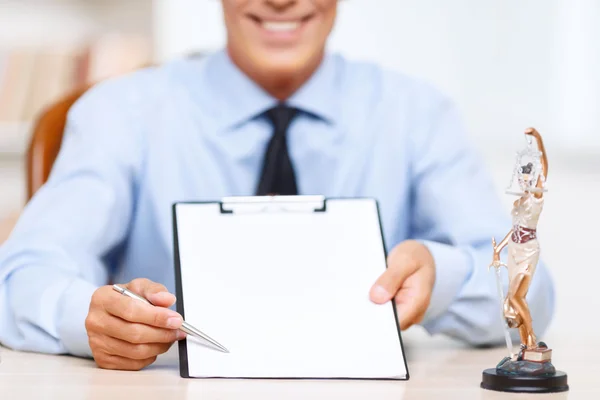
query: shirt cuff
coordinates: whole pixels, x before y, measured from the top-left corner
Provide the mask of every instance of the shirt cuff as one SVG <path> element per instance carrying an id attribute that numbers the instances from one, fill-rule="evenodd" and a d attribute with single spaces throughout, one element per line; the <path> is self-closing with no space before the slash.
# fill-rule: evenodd
<path id="1" fill-rule="evenodd" d="M 446 312 L 459 293 L 461 289 L 471 276 L 473 267 L 471 258 L 468 252 L 461 248 L 433 241 L 422 240 L 420 242 L 428 248 L 434 259 L 436 271 L 436 277 L 429 306 L 420 325 L 426 325 L 438 318 Z"/>
<path id="2" fill-rule="evenodd" d="M 92 296 L 95 291 L 98 287 L 90 282 L 80 279 L 75 279 L 67 288 L 62 295 L 59 304 L 58 333 L 61 341 L 68 353 L 75 356 L 92 358 L 92 353 L 89 344 L 85 322 L 88 314 Z"/>

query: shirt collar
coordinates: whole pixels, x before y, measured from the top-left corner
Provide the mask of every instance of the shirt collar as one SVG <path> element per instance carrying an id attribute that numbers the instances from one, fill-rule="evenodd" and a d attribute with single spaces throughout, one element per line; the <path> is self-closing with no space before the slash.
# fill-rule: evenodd
<path id="1" fill-rule="evenodd" d="M 288 99 L 287 103 L 292 106 L 296 107 L 303 111 L 311 114 L 331 124 L 335 123 L 338 117 L 339 95 L 337 76 L 336 59 L 333 55 L 326 54 L 318 68 L 304 85 L 300 88 Z"/>
<path id="2" fill-rule="evenodd" d="M 224 49 L 208 57 L 205 72 L 205 77 L 209 96 L 203 96 L 211 105 L 211 109 L 218 114 L 224 129 L 230 128 L 249 121 L 277 104 L 278 100 L 266 92 L 239 69 L 231 60 Z M 318 68 L 304 85 L 289 98 L 286 103 L 329 123 L 335 123 L 337 115 L 336 83 L 335 58 L 327 54 Z"/>

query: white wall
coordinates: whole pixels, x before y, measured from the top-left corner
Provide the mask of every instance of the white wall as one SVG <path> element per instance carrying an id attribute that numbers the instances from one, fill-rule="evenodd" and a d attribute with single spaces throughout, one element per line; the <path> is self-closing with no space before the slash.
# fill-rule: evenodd
<path id="1" fill-rule="evenodd" d="M 95 35 L 106 32 L 117 32 L 150 34 L 153 27 L 151 3 L 147 0 L 0 0 L 0 48 L 12 48 L 22 46 L 52 46 L 79 45 Z"/>
<path id="2" fill-rule="evenodd" d="M 600 35 L 600 2 L 596 0 L 452 0 L 341 0 L 338 22 L 330 41 L 330 49 L 341 51 L 351 57 L 377 61 L 382 64 L 429 80 L 453 97 L 460 105 L 471 132 L 481 144 L 495 142 L 511 149 L 522 144 L 520 134 L 527 126 L 535 126 L 546 136 L 548 148 L 600 154 L 600 48 L 596 40 Z M 166 59 L 192 50 L 211 50 L 224 45 L 225 39 L 219 0 L 155 0 L 155 24 L 159 59 Z"/>
<path id="3" fill-rule="evenodd" d="M 121 33 L 141 35 L 145 37 L 152 35 L 153 23 L 152 2 L 147 0 L 0 0 L 0 71 L 4 66 L 4 56 L 13 49 L 26 48 L 36 48 L 66 50 L 74 50 L 105 33 Z M 29 142 L 31 131 L 31 121 L 8 123 L 0 121 L 0 158 L 23 155 Z M 2 80 L 0 75 L 0 86 Z"/>

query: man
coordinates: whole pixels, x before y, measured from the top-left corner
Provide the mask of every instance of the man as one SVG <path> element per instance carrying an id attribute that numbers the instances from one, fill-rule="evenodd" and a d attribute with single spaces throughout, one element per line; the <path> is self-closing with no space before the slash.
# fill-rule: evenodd
<path id="1" fill-rule="evenodd" d="M 82 98 L 71 110 L 62 148 L 49 181 L 30 202 L 0 254 L 0 342 L 13 349 L 93 357 L 101 368 L 137 370 L 150 364 L 180 338 L 181 317 L 173 310 L 174 296 L 171 236 L 171 203 L 186 200 L 214 200 L 229 195 L 302 194 L 375 197 L 380 202 L 385 239 L 389 247 L 388 269 L 374 284 L 369 295 L 375 304 L 397 301 L 401 330 L 419 323 L 430 332 L 450 335 L 473 345 L 498 343 L 503 338 L 498 299 L 488 268 L 492 256 L 491 237 L 501 237 L 510 222 L 482 162 L 471 147 L 452 103 L 427 85 L 367 63 L 352 62 L 323 50 L 336 16 L 337 0 L 222 0 L 228 40 L 226 49 L 202 59 L 181 60 L 99 84 Z M 548 326 L 553 308 L 553 286 L 547 270 L 541 265 L 528 299 L 540 333 Z M 160 306 L 154 309 L 114 292 L 107 284 L 112 278 Z"/>

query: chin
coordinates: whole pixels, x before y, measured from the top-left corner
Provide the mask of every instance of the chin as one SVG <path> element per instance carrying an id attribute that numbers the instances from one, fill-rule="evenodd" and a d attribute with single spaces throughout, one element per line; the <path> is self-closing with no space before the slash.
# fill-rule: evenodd
<path id="1" fill-rule="evenodd" d="M 299 67 L 300 64 L 292 62 L 275 62 L 271 63 L 266 63 L 262 65 L 261 70 L 268 73 L 273 79 L 286 78 L 298 74 L 301 70 Z"/>
<path id="2" fill-rule="evenodd" d="M 273 78 L 276 78 L 280 75 L 285 75 L 296 74 L 305 71 L 307 66 L 314 63 L 315 55 L 309 52 L 303 51 L 284 49 L 270 49 L 267 51 L 259 51 L 255 52 L 256 55 L 255 60 L 256 67 L 261 71 L 267 72 L 270 74 L 274 74 Z"/>

